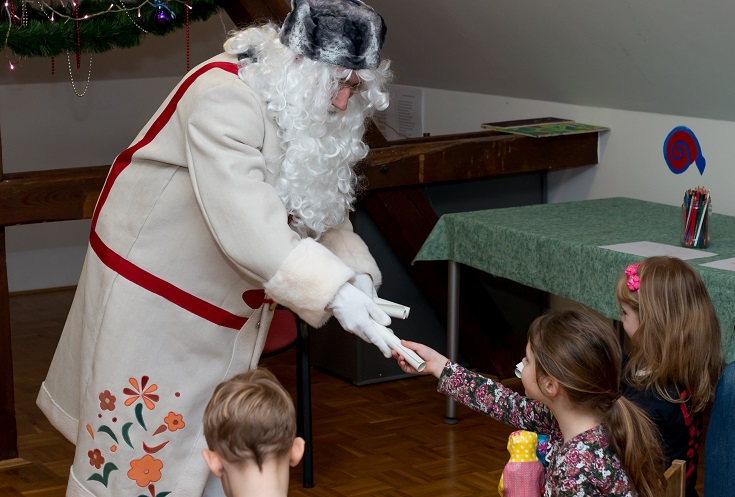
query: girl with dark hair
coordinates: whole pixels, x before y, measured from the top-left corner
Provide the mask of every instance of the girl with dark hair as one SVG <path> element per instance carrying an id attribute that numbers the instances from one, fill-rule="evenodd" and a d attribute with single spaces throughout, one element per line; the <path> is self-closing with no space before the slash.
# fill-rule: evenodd
<path id="1" fill-rule="evenodd" d="M 568 310 L 544 315 L 536 319 L 530 326 L 521 377 L 526 393 L 525 397 L 498 383 L 450 362 L 447 358 L 430 348 L 418 343 L 402 341 L 403 345 L 419 354 L 427 364 L 423 374 L 434 374 L 439 380 L 438 391 L 451 396 L 458 402 L 517 428 L 549 435 L 545 481 L 545 496 L 631 496 L 652 497 L 662 495 L 665 485 L 663 456 L 655 428 L 643 411 L 621 395 L 621 374 L 622 350 L 610 326 L 587 310 Z M 418 373 L 397 352 L 394 356 L 405 373 Z"/>

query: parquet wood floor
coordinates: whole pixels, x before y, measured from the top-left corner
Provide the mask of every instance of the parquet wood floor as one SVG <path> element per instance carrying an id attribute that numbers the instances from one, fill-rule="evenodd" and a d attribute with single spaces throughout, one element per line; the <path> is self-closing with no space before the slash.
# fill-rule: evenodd
<path id="1" fill-rule="evenodd" d="M 313 369 L 312 379 L 315 488 L 303 489 L 301 467 L 292 469 L 290 495 L 296 497 L 348 497 L 361 496 L 414 497 L 419 496 L 456 497 L 486 495 L 497 496 L 497 484 L 507 459 L 506 442 L 512 428 L 463 407 L 458 408 L 459 424 L 449 426 L 443 422 L 444 397 L 435 392 L 436 382 L 433 377 L 418 377 L 359 387 L 318 369 Z M 0 469 L 0 497 L 64 497 L 69 465 L 73 459 L 73 446 L 55 431 L 35 405 L 35 397 L 47 371 L 73 295 L 73 288 L 55 291 L 11 296 L 16 405 L 20 457 L 28 464 L 10 469 Z M 262 365 L 274 371 L 284 385 L 295 395 L 295 354 L 293 350 L 262 360 Z M 703 466 L 701 462 L 698 489 L 702 494 Z M 512 387 L 521 387 L 518 379 L 504 382 Z"/>

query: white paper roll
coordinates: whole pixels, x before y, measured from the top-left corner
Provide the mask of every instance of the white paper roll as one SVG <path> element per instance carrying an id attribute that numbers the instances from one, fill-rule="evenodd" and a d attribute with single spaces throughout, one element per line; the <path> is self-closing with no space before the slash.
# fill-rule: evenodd
<path id="1" fill-rule="evenodd" d="M 407 319 L 410 312 L 410 307 L 399 304 L 377 297 L 375 297 L 374 300 L 381 308 L 385 312 L 392 318 L 403 319 Z"/>
<path id="2" fill-rule="evenodd" d="M 375 328 L 379 331 L 386 341 L 391 349 L 394 350 L 404 357 L 404 358 L 413 368 L 419 372 L 423 372 L 426 366 L 425 361 L 413 351 L 401 345 L 400 340 L 393 332 L 392 330 L 374 322 Z"/>

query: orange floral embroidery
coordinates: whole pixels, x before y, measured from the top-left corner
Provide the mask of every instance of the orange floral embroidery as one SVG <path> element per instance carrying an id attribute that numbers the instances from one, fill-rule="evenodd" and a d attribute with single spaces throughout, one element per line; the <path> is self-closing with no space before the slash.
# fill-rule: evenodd
<path id="1" fill-rule="evenodd" d="M 183 419 L 183 415 L 174 413 L 175 412 L 170 412 L 164 419 L 164 421 L 168 427 L 168 429 L 172 432 L 176 431 L 185 427 L 186 425 Z"/>
<path id="2" fill-rule="evenodd" d="M 146 455 L 140 459 L 131 461 L 130 464 L 131 469 L 128 471 L 127 475 L 130 479 L 135 481 L 140 487 L 146 487 L 151 483 L 160 480 L 161 476 L 161 470 L 163 466 L 163 462 L 150 455 Z"/>
<path id="3" fill-rule="evenodd" d="M 99 394 L 100 405 L 100 409 L 104 410 L 113 411 L 115 408 L 116 397 L 111 394 L 109 390 L 106 390 Z"/>
<path id="4" fill-rule="evenodd" d="M 101 451 L 99 449 L 96 449 L 88 451 L 89 463 L 97 469 L 99 469 L 105 461 L 104 457 L 101 455 Z"/>
<path id="5" fill-rule="evenodd" d="M 122 392 L 131 397 L 124 402 L 125 406 L 129 406 L 137 400 L 141 398 L 149 410 L 153 410 L 155 406 L 154 402 L 158 402 L 159 398 L 158 394 L 153 394 L 158 388 L 156 384 L 152 384 L 146 388 L 149 378 L 148 376 L 142 376 L 140 386 L 138 385 L 138 381 L 134 378 L 130 378 L 129 381 L 133 389 L 125 387 Z"/>

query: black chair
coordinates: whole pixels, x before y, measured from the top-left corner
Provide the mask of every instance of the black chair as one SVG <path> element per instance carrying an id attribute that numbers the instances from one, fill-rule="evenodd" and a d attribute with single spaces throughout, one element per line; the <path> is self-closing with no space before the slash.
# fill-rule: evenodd
<path id="1" fill-rule="evenodd" d="M 305 441 L 305 449 L 302 462 L 303 474 L 303 488 L 314 488 L 313 463 L 310 374 L 309 341 L 309 330 L 308 325 L 289 310 L 280 308 L 275 310 L 264 348 L 261 357 L 267 357 L 275 355 L 289 349 L 292 345 L 296 344 L 297 365 L 297 403 L 296 407 L 297 417 L 297 432 Z"/>

